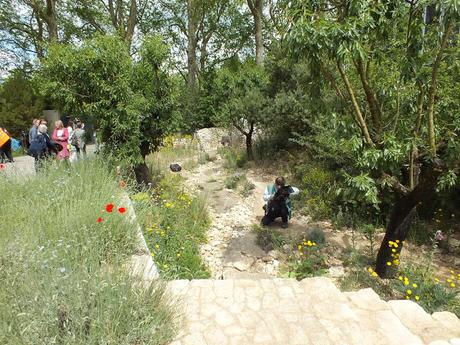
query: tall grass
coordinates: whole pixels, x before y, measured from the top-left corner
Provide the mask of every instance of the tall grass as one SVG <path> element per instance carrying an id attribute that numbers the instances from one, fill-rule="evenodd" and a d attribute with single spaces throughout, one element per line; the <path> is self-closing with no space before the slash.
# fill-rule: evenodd
<path id="1" fill-rule="evenodd" d="M 171 340 L 174 333 L 173 315 L 160 285 L 156 284 L 142 290 L 124 269 L 126 260 L 136 249 L 135 227 L 115 208 L 111 214 L 105 211 L 104 206 L 109 203 L 117 204 L 119 193 L 114 177 L 102 162 L 87 160 L 68 168 L 50 168 L 35 177 L 19 179 L 10 179 L 0 176 L 0 195 L 2 200 L 0 211 L 0 344 L 166 344 Z M 98 217 L 102 217 L 102 223 L 97 222 Z"/>
<path id="2" fill-rule="evenodd" d="M 162 277 L 168 279 L 188 279 L 207 278 L 211 275 L 202 261 L 199 251 L 200 244 L 206 243 L 206 232 L 209 227 L 209 220 L 206 201 L 203 197 L 190 194 L 184 187 L 180 176 L 168 172 L 157 185 L 152 195 L 145 193 L 134 195 L 133 199 L 139 219 L 143 219 L 144 234 L 151 253 L 161 272 Z"/>

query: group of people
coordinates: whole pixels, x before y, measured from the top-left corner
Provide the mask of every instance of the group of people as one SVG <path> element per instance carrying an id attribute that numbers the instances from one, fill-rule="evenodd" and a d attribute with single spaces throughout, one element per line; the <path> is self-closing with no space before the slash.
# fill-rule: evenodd
<path id="1" fill-rule="evenodd" d="M 55 126 L 51 138 L 48 133 L 48 129 L 46 120 L 42 120 L 34 119 L 31 127 L 29 131 L 29 145 L 28 154 L 35 158 L 35 166 L 36 170 L 40 170 L 41 161 L 55 154 L 57 161 L 68 161 L 73 162 L 86 155 L 86 148 L 84 124 L 76 118 L 75 125 L 73 121 L 69 121 L 66 128 L 61 120 L 55 121 Z"/>

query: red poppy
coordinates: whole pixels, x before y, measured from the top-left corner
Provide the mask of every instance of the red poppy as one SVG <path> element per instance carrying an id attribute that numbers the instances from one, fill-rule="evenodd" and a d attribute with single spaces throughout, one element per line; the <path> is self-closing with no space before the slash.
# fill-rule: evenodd
<path id="1" fill-rule="evenodd" d="M 126 184 L 125 181 L 121 180 L 120 182 L 119 180 L 119 187 L 121 188 L 125 188 Z"/>
<path id="2" fill-rule="evenodd" d="M 114 205 L 111 203 L 110 203 L 105 206 L 105 210 L 110 213 L 113 211 Z"/>
<path id="3" fill-rule="evenodd" d="M 124 212 L 125 214 L 126 210 L 124 207 L 119 207 L 121 208 L 118 208 L 119 213 L 123 214 Z"/>
<path id="4" fill-rule="evenodd" d="M 5 168 L 5 164 L 0 164 L 0 170 L 1 170 Z"/>
<path id="5" fill-rule="evenodd" d="M 101 223 L 103 220 L 100 216 L 97 220 L 97 223 Z"/>

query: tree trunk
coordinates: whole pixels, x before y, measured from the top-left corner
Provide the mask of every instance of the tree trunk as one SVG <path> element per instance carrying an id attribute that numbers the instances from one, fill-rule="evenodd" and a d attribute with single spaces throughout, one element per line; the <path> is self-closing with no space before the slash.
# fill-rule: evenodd
<path id="1" fill-rule="evenodd" d="M 198 68 L 197 67 L 197 61 L 196 52 L 197 42 L 196 33 L 197 27 L 195 11 L 194 6 L 194 0 L 188 0 L 187 8 L 188 24 L 187 33 L 188 39 L 187 52 L 188 74 L 188 83 L 189 89 L 193 90 L 196 88 Z"/>
<path id="2" fill-rule="evenodd" d="M 256 62 L 259 66 L 263 64 L 264 57 L 264 53 L 263 36 L 262 31 L 263 23 L 262 19 L 263 13 L 263 0 L 247 0 L 250 9 L 254 19 L 254 30 L 256 49 Z"/>
<path id="3" fill-rule="evenodd" d="M 254 160 L 253 147 L 252 137 L 254 130 L 254 123 L 251 123 L 250 130 L 245 134 L 246 138 L 246 145 L 247 157 L 249 161 L 250 161 Z"/>
<path id="4" fill-rule="evenodd" d="M 128 49 L 130 49 L 134 33 L 135 27 L 137 23 L 137 4 L 136 0 L 131 0 L 129 15 L 124 39 L 128 46 Z"/>
<path id="5" fill-rule="evenodd" d="M 149 188 L 152 184 L 152 177 L 149 169 L 144 159 L 144 162 L 134 167 L 134 170 L 136 178 L 138 185 L 143 185 Z"/>
<path id="6" fill-rule="evenodd" d="M 55 0 L 47 0 L 46 3 L 46 17 L 47 17 L 46 21 L 48 26 L 49 40 L 50 42 L 54 42 L 58 41 L 58 28 L 56 18 Z"/>
<path id="7" fill-rule="evenodd" d="M 435 137 L 434 114 L 434 106 L 436 91 L 437 81 L 437 77 L 444 50 L 445 50 L 449 36 L 453 27 L 452 22 L 448 21 L 446 28 L 444 32 L 439 50 L 433 65 L 431 76 L 431 83 L 428 95 L 427 114 L 428 112 L 428 128 L 429 144 L 431 157 L 436 157 L 436 142 Z"/>
<path id="8" fill-rule="evenodd" d="M 412 191 L 405 195 L 398 197 L 393 207 L 389 223 L 387 227 L 385 236 L 381 244 L 377 257 L 375 272 L 382 278 L 388 278 L 389 269 L 393 264 L 394 257 L 392 255 L 400 254 L 403 246 L 402 242 L 406 239 L 411 225 L 416 213 L 416 206 L 420 203 L 429 202 L 435 192 L 438 179 L 442 171 L 440 163 L 433 162 L 431 166 L 423 166 L 420 178 L 420 182 Z M 399 242 L 397 248 L 390 248 L 389 241 L 396 242 L 397 239 Z M 392 249 L 396 249 L 396 253 L 392 253 Z M 386 263 L 392 262 L 391 266 Z"/>

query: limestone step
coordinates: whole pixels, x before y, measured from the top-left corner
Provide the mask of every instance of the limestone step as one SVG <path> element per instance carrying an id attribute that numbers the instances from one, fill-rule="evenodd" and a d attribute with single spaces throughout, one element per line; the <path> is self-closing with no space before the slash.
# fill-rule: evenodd
<path id="1" fill-rule="evenodd" d="M 436 313 L 432 316 L 426 313 L 416 303 L 409 301 L 397 301 L 385 302 L 371 289 L 342 293 L 330 279 L 322 277 L 316 277 L 298 281 L 294 279 L 239 279 L 217 280 L 181 280 L 168 282 L 167 287 L 171 294 L 177 298 L 184 317 L 178 336 L 171 345 L 182 345 L 197 344 L 201 345 L 290 344 L 340 344 L 349 345 L 402 343 L 407 344 L 454 344 L 460 335 L 459 319 L 451 313 Z"/>

